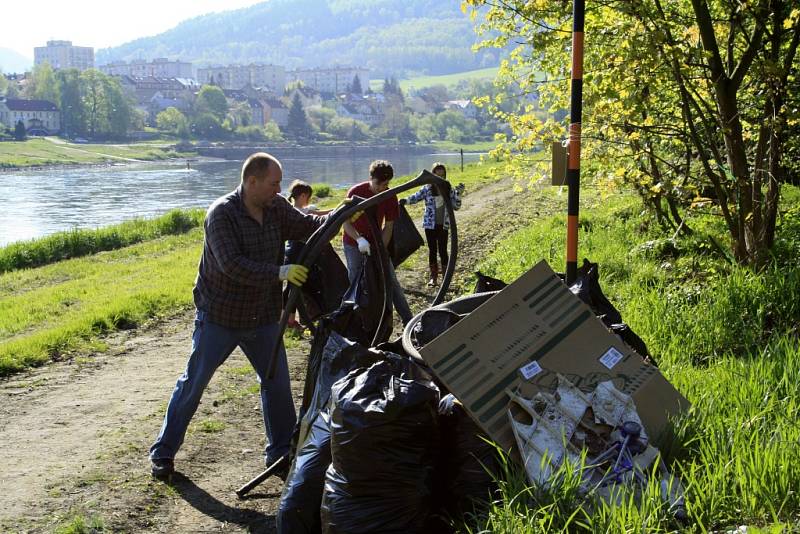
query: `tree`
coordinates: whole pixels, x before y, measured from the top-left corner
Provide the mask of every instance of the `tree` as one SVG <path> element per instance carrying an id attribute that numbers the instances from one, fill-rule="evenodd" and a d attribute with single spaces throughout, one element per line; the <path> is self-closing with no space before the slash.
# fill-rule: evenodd
<path id="1" fill-rule="evenodd" d="M 7 79 L 6 78 L 2 73 L 2 71 L 0 71 L 0 95 L 5 95 L 6 92 L 9 84 Z"/>
<path id="2" fill-rule="evenodd" d="M 105 133 L 117 138 L 125 137 L 130 129 L 133 121 L 133 106 L 123 92 L 120 82 L 117 78 L 103 75 L 103 83 L 104 101 L 106 106 L 105 113 L 107 120 L 107 125 Z"/>
<path id="3" fill-rule="evenodd" d="M 287 128 L 287 131 L 292 135 L 298 138 L 308 137 L 311 129 L 298 92 L 296 92 L 289 109 Z"/>
<path id="4" fill-rule="evenodd" d="M 156 124 L 159 129 L 173 134 L 183 138 L 187 138 L 189 134 L 189 121 L 181 111 L 174 107 L 168 107 L 167 109 L 159 113 L 156 117 Z"/>
<path id="5" fill-rule="evenodd" d="M 741 263 L 759 267 L 765 263 L 774 238 L 781 183 L 786 171 L 787 125 L 798 116 L 796 110 L 787 106 L 791 81 L 798 73 L 797 51 L 800 40 L 800 11 L 786 0 L 757 0 L 732 7 L 726 0 L 647 0 L 601 4 L 586 12 L 585 34 L 591 37 L 591 46 L 586 46 L 582 146 L 588 169 L 608 183 L 624 182 L 634 187 L 664 226 L 687 231 L 681 212 L 700 202 L 715 204 L 728 230 L 734 257 Z M 516 86 L 522 94 L 537 95 L 544 107 L 552 110 L 567 109 L 569 92 L 564 81 L 569 79 L 571 4 L 553 0 L 526 2 L 522 0 L 466 0 L 465 5 L 483 9 L 480 31 L 494 32 L 482 46 L 513 47 L 495 82 L 505 87 Z M 487 97 L 480 102 L 513 128 L 514 140 L 502 150 L 509 155 L 512 148 L 523 154 L 544 142 L 565 137 L 565 123 L 535 116 L 533 106 L 526 104 L 507 112 L 499 108 L 498 103 Z"/>
<path id="6" fill-rule="evenodd" d="M 327 132 L 330 122 L 336 117 L 336 113 L 333 109 L 323 107 L 319 108 L 313 108 L 308 110 L 307 115 L 312 124 L 316 126 L 320 131 Z"/>
<path id="7" fill-rule="evenodd" d="M 61 122 L 62 134 L 67 137 L 81 135 L 86 135 L 86 117 L 81 94 L 82 92 L 80 76 L 80 72 L 76 69 L 63 69 L 56 72 L 60 91 L 58 104 L 61 112 Z"/>
<path id="8" fill-rule="evenodd" d="M 55 72 L 48 62 L 44 62 L 34 67 L 32 74 L 31 95 L 32 98 L 48 101 L 57 104 L 59 100 L 60 89 L 58 85 L 58 80 L 55 75 Z"/>
<path id="9" fill-rule="evenodd" d="M 219 139 L 223 137 L 226 132 L 217 116 L 209 112 L 206 112 L 196 116 L 191 127 L 194 134 L 202 138 L 213 139 Z"/>
<path id="10" fill-rule="evenodd" d="M 363 90 L 362 89 L 361 82 L 359 77 L 358 74 L 355 74 L 352 82 L 350 88 L 350 93 L 355 94 L 362 94 Z"/>
<path id="11" fill-rule="evenodd" d="M 21 119 L 16 123 L 14 133 L 14 137 L 16 141 L 23 141 L 27 138 L 26 129 Z"/>
<path id="12" fill-rule="evenodd" d="M 209 113 L 216 117 L 218 122 L 221 124 L 228 114 L 229 107 L 223 91 L 218 87 L 209 85 L 205 85 L 201 87 L 196 100 L 194 108 L 196 114 L 200 115 Z"/>
<path id="13" fill-rule="evenodd" d="M 87 121 L 88 134 L 92 137 L 97 136 L 104 128 L 107 121 L 107 108 L 105 100 L 103 77 L 101 72 L 95 69 L 88 69 L 80 74 L 80 78 L 82 102 Z"/>
<path id="14" fill-rule="evenodd" d="M 369 138 L 369 126 L 363 122 L 352 119 L 347 119 L 336 116 L 329 124 L 328 132 L 341 139 L 347 139 L 353 141 L 361 141 Z"/>

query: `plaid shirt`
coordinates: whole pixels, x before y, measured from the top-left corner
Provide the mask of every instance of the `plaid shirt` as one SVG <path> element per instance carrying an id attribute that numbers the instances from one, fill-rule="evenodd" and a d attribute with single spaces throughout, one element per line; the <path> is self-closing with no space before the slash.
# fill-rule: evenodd
<path id="1" fill-rule="evenodd" d="M 282 282 L 278 279 L 279 268 L 283 261 L 283 243 L 287 240 L 304 240 L 323 223 L 324 217 L 303 214 L 292 206 L 284 197 L 278 195 L 263 213 L 263 224 L 259 225 L 247 212 L 243 199 L 243 192 L 240 185 L 236 190 L 216 200 L 209 208 L 204 223 L 205 238 L 193 295 L 196 307 L 206 312 L 211 322 L 230 328 L 250 328 L 278 322 L 282 308 Z"/>

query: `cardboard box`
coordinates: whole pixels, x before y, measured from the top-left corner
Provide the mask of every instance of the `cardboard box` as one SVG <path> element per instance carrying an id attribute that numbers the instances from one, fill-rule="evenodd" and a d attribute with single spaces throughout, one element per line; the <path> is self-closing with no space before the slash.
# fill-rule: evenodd
<path id="1" fill-rule="evenodd" d="M 507 415 L 508 393 L 513 392 L 531 400 L 538 391 L 556 392 L 558 372 L 583 391 L 591 393 L 601 381 L 612 380 L 616 388 L 632 397 L 648 435 L 655 440 L 668 428 L 668 417 L 687 409 L 690 403 L 651 365 L 645 364 L 640 356 L 607 329 L 586 304 L 573 295 L 546 262 L 542 261 L 522 276 L 420 350 L 420 354 L 436 375 L 461 402 L 470 414 L 492 439 L 506 450 L 514 449 L 515 441 Z"/>

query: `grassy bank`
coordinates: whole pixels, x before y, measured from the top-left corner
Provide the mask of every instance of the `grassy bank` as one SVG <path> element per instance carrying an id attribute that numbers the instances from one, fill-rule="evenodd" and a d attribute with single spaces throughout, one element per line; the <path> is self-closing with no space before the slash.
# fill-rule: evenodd
<path id="1" fill-rule="evenodd" d="M 128 162 L 142 160 L 161 160 L 182 157 L 195 154 L 184 154 L 178 153 L 168 148 L 146 143 L 134 144 L 79 144 L 71 143 L 55 138 L 34 138 L 19 142 L 0 142 L 0 169 L 5 169 L 43 166 L 112 163 Z"/>
<path id="2" fill-rule="evenodd" d="M 575 484 L 561 481 L 552 492 L 537 492 L 527 487 L 518 472 L 508 475 L 502 500 L 470 525 L 469 530 L 514 533 L 573 531 L 613 532 L 720 531 L 743 524 L 799 530 L 800 521 L 800 428 L 796 423 L 800 410 L 800 343 L 797 332 L 800 315 L 800 269 L 796 264 L 800 242 L 800 196 L 797 189 L 787 187 L 773 266 L 758 274 L 731 264 L 713 249 L 708 235 L 724 242 L 724 234 L 715 219 L 698 218 L 688 221 L 698 232 L 694 239 L 667 240 L 639 215 L 640 205 L 632 199 L 610 199 L 582 215 L 579 243 L 581 255 L 599 263 L 603 290 L 657 358 L 662 372 L 692 402 L 692 409 L 676 422 L 677 439 L 663 448 L 672 470 L 686 486 L 687 508 L 694 525 L 684 528 L 673 522 L 658 495 L 658 487 L 649 488 L 639 503 L 631 499 L 615 507 L 585 508 L 576 513 Z M 483 272 L 511 281 L 543 257 L 557 270 L 564 269 L 564 217 L 556 217 L 523 229 L 504 242 L 483 264 Z"/>
<path id="3" fill-rule="evenodd" d="M 132 221 L 104 229 L 68 232 L 6 247 L 0 250 L 0 376 L 91 349 L 103 349 L 102 335 L 117 329 L 132 328 L 151 318 L 175 313 L 192 305 L 192 289 L 202 245 L 202 210 L 176 211 L 154 220 Z M 496 179 L 489 165 L 469 165 L 463 171 L 451 170 L 452 182 L 465 182 L 468 193 Z M 335 207 L 345 195 L 345 189 L 332 189 L 325 198 L 313 199 L 322 209 Z M 395 179 L 399 184 L 412 177 L 405 176 Z M 47 264 L 36 268 L 19 268 Z"/>
<path id="4" fill-rule="evenodd" d="M 183 233 L 202 225 L 205 210 L 182 210 L 176 209 L 154 219 L 135 219 L 111 226 L 97 229 L 76 229 L 56 233 L 42 238 L 14 243 L 0 248 L 0 274 L 18 269 L 36 267 L 72 258 L 81 257 L 99 252 L 113 250 L 164 236 Z"/>

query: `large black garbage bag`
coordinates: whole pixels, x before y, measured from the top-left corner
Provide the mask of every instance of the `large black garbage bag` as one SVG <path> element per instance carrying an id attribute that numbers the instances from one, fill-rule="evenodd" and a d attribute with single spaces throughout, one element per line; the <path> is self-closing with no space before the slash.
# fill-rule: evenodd
<path id="1" fill-rule="evenodd" d="M 476 284 L 473 293 L 481 293 L 489 291 L 498 291 L 504 289 L 508 284 L 501 280 L 485 275 L 479 271 L 476 271 Z"/>
<path id="2" fill-rule="evenodd" d="M 408 534 L 425 532 L 425 524 L 430 511 L 434 466 L 438 453 L 437 409 L 439 400 L 439 391 L 428 374 L 412 361 L 386 352 L 386 359 L 366 369 L 355 370 L 339 381 L 332 387 L 331 438 L 332 462 L 327 472 L 322 507 L 323 532 L 327 534 L 358 534 L 363 533 Z"/>
<path id="3" fill-rule="evenodd" d="M 392 308 L 391 298 L 385 303 L 385 293 L 383 284 L 381 280 L 381 268 L 380 263 L 374 255 L 364 255 L 358 273 L 343 296 L 340 309 L 332 315 L 333 329 L 347 338 L 366 346 L 371 346 L 380 322 L 383 313 L 388 313 L 391 318 Z M 391 334 L 392 326 L 391 321 L 386 321 L 383 330 L 378 337 L 378 342 L 386 341 Z"/>
<path id="4" fill-rule="evenodd" d="M 456 519 L 485 506 L 490 502 L 497 487 L 494 476 L 498 474 L 500 465 L 495 447 L 487 441 L 487 437 L 453 395 L 449 394 L 439 402 L 439 422 L 442 439 L 441 448 L 442 453 L 437 476 L 437 501 L 440 507 L 440 514 Z"/>
<path id="5" fill-rule="evenodd" d="M 424 245 L 424 241 L 407 211 L 405 207 L 401 205 L 399 208 L 399 216 L 394 222 L 392 230 L 392 236 L 389 243 L 388 248 L 392 263 L 396 267 L 402 263 L 417 250 Z"/>
<path id="6" fill-rule="evenodd" d="M 330 462 L 329 403 L 332 385 L 354 369 L 368 367 L 383 357 L 381 353 L 369 350 L 331 331 L 325 323 L 317 329 L 312 350 L 320 353 L 310 355 L 308 372 L 317 373 L 313 392 L 303 393 L 311 398 L 301 418 L 298 439 L 299 444 L 290 473 L 287 477 L 277 516 L 277 530 L 279 534 L 316 534 L 321 532 L 320 511 L 326 470 Z M 326 342 L 321 343 L 323 336 Z"/>
<path id="7" fill-rule="evenodd" d="M 349 286 L 349 281 L 346 267 L 329 242 L 323 246 L 319 256 L 309 270 L 308 278 L 301 288 L 301 295 L 306 311 L 309 320 L 315 320 L 321 316 L 332 312 L 339 308 L 343 297 Z"/>

